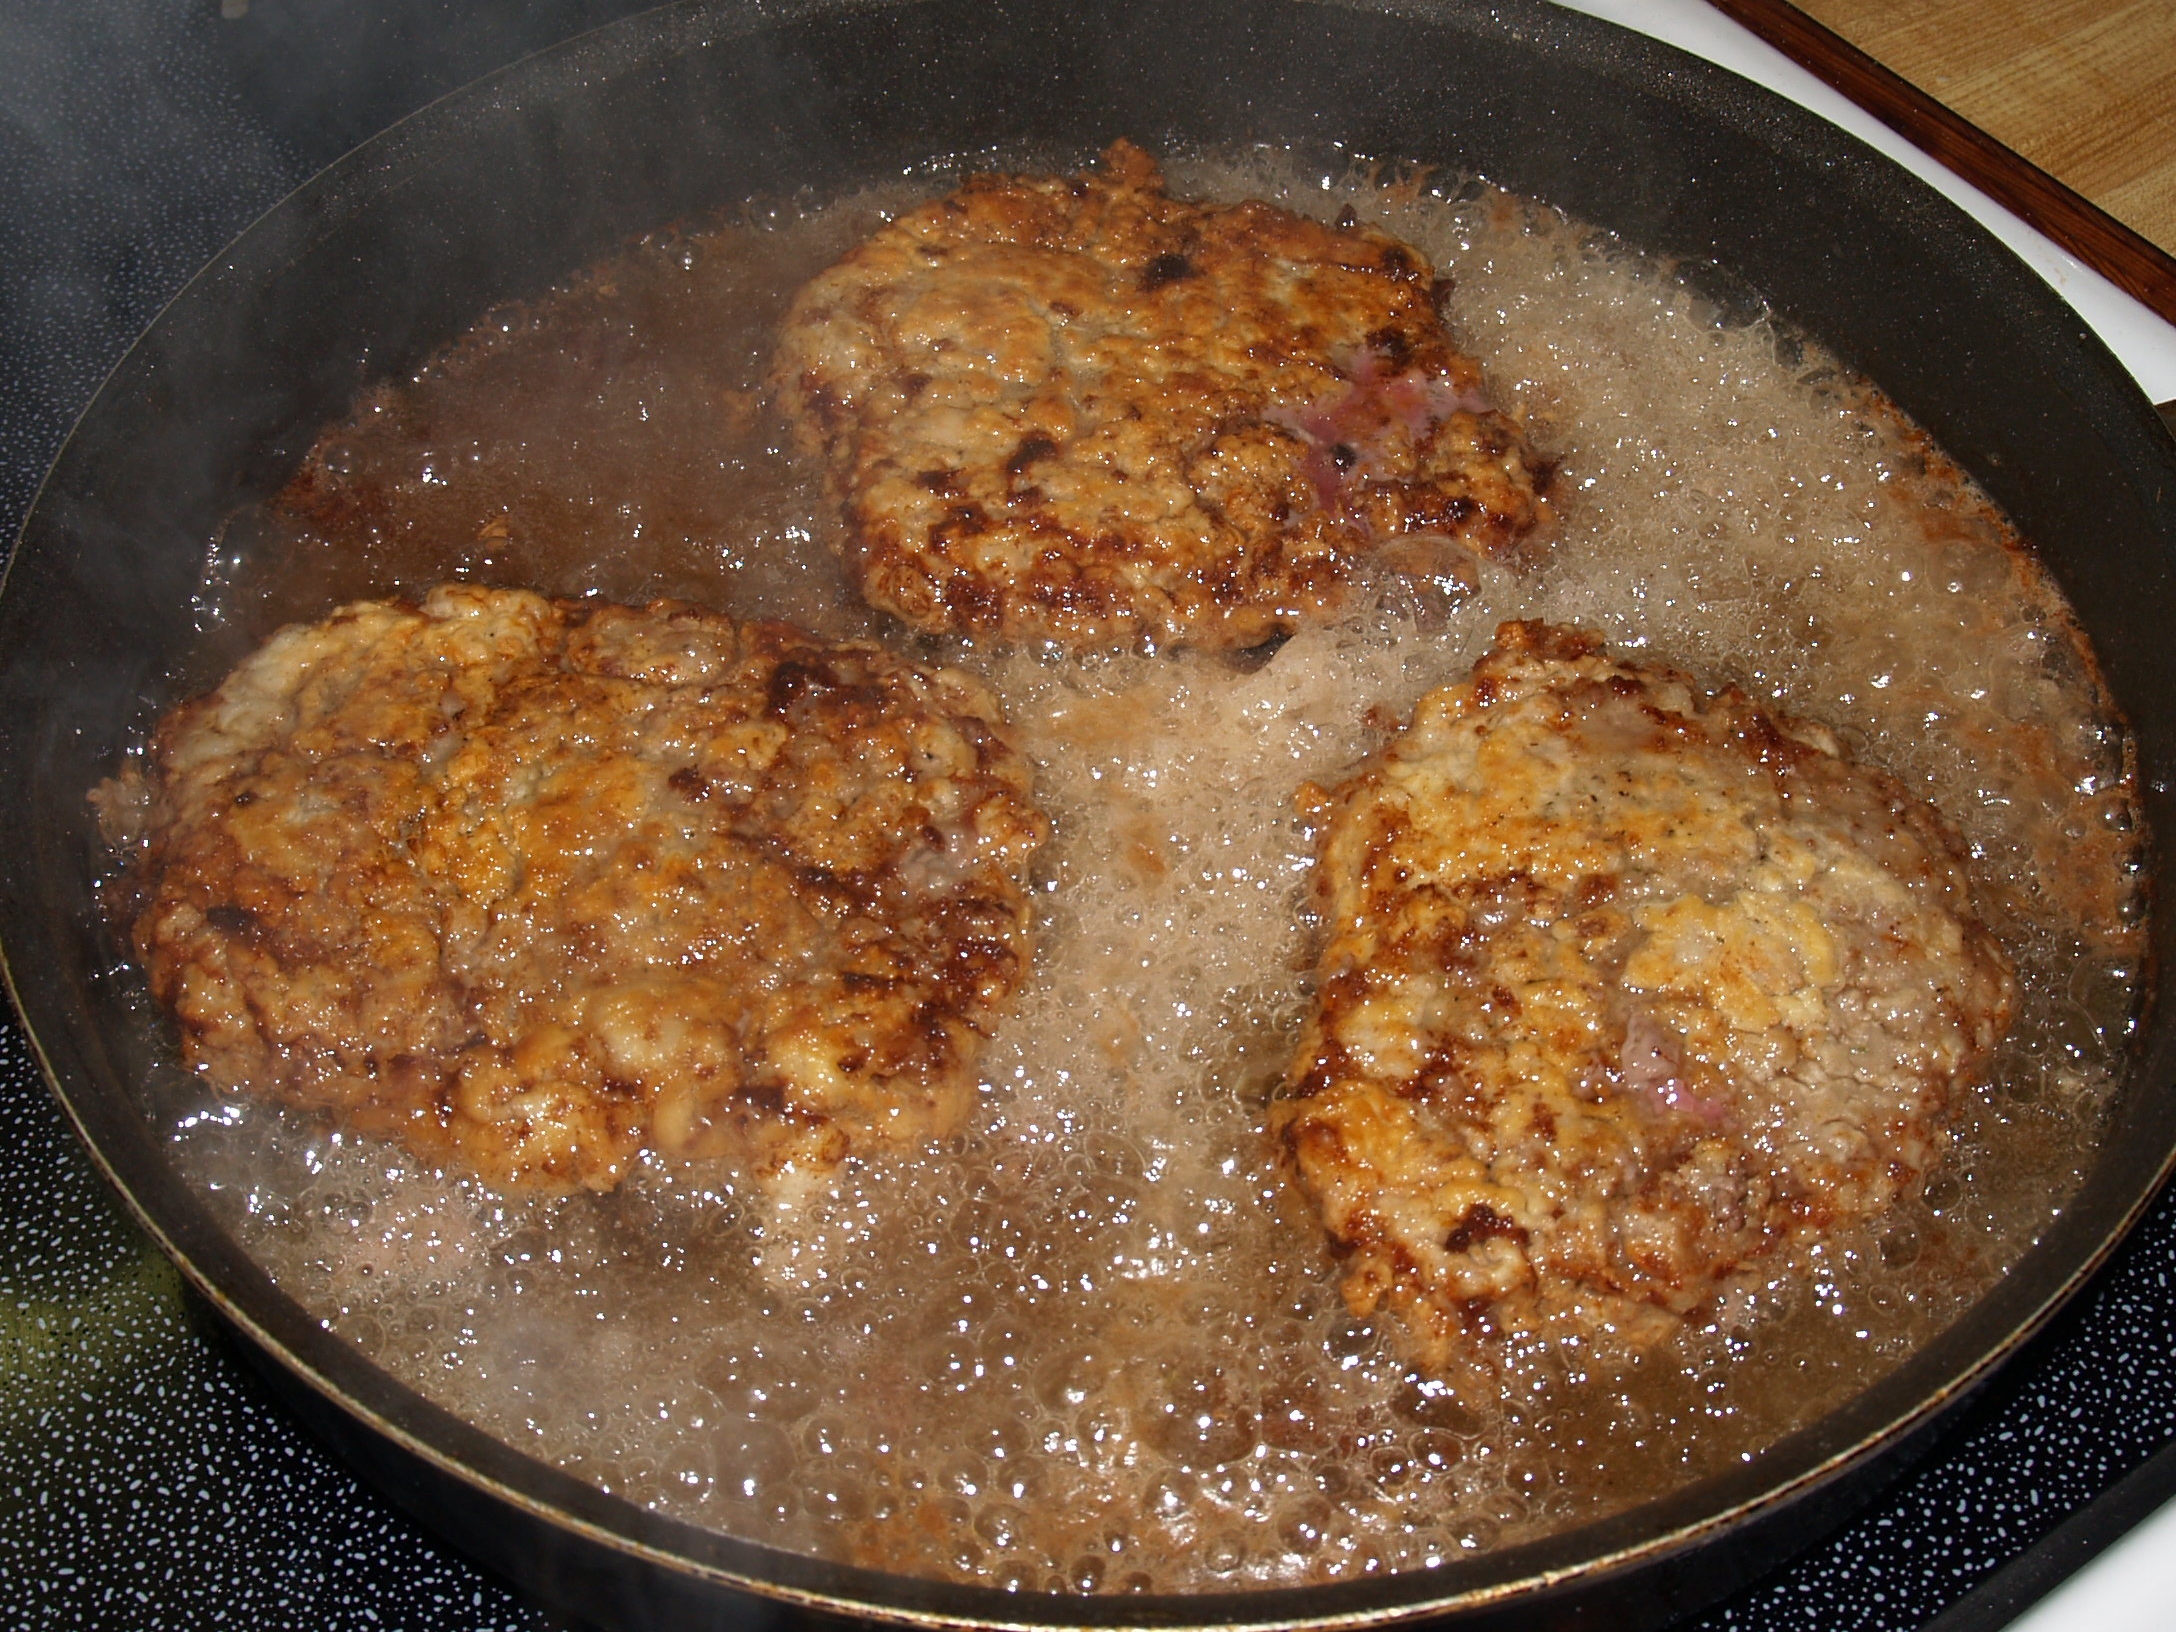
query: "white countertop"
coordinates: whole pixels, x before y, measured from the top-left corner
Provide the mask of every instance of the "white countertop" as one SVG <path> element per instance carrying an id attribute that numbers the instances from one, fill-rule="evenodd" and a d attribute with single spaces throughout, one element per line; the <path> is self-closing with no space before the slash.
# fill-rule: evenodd
<path id="1" fill-rule="evenodd" d="M 2165 1632 L 2176 1625 L 2176 1500 L 2145 1519 L 2056 1590 L 2010 1623 L 2010 1632 Z"/>

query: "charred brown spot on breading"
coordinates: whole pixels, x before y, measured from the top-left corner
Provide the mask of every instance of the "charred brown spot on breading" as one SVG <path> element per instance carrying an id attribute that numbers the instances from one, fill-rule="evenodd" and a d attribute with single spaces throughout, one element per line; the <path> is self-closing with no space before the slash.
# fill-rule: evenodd
<path id="1" fill-rule="evenodd" d="M 1058 452 L 1058 444 L 1048 437 L 1032 435 L 1023 439 L 1007 463 L 1007 472 L 1017 475 L 1023 472 L 1036 461 L 1048 458 Z"/>
<path id="2" fill-rule="evenodd" d="M 1152 291 L 1165 285 L 1195 275 L 1195 267 L 1184 253 L 1168 252 L 1159 255 L 1149 262 L 1142 275 L 1141 283 L 1143 290 Z"/>
<path id="3" fill-rule="evenodd" d="M 1765 714 L 1736 690 L 1709 691 L 1671 669 L 1614 660 L 1591 633 L 1508 623 L 1467 681 L 1424 698 L 1409 729 L 1374 764 L 1316 803 L 1324 921 L 1316 1002 L 1272 1120 L 1346 1258 L 1345 1297 L 1355 1312 L 1398 1311 L 1423 1363 L 1440 1364 L 1477 1326 L 1516 1333 L 1556 1325 L 1654 1336 L 1760 1258 L 1888 1208 L 1937 1160 L 1951 1101 L 2007 1026 L 2014 998 L 2009 963 L 1974 915 L 1959 846 L 1935 813 L 1886 776 L 1845 762 L 1821 727 Z"/>
<path id="4" fill-rule="evenodd" d="M 1409 536 L 1506 556 L 1544 519 L 1534 456 L 1518 426 L 1488 403 L 1477 366 L 1450 346 L 1439 308 L 1443 284 L 1417 251 L 1348 216 L 1333 227 L 1258 202 L 1210 206 L 1171 198 L 1152 159 L 1121 141 L 1087 177 L 985 176 L 890 224 L 803 290 L 785 326 L 773 378 L 806 450 L 822 460 L 850 532 L 849 556 L 867 598 L 918 628 L 1095 646 L 1145 637 L 1220 648 L 1252 647 L 1336 607 L 1359 567 Z"/>
<path id="5" fill-rule="evenodd" d="M 1485 1203 L 1477 1203 L 1470 1207 L 1444 1240 L 1445 1251 L 1456 1254 L 1466 1252 L 1478 1242 L 1495 1237 L 1503 1237 L 1524 1246 L 1529 1233 L 1513 1221 L 1500 1215 Z"/>
<path id="6" fill-rule="evenodd" d="M 417 607 L 366 602 L 280 633 L 215 690 L 162 721 L 150 757 L 132 939 L 157 997 L 174 1014 L 187 1061 L 217 1086 L 308 1106 L 502 1182 L 606 1188 L 645 1147 L 673 1157 L 726 1156 L 769 1184 L 786 1172 L 817 1173 L 853 1152 L 945 1134 L 965 1112 L 980 1042 L 1027 966 L 1029 911 L 1022 874 L 1046 829 L 991 696 L 963 674 L 917 668 L 879 650 L 669 603 L 632 609 L 449 585 Z"/>

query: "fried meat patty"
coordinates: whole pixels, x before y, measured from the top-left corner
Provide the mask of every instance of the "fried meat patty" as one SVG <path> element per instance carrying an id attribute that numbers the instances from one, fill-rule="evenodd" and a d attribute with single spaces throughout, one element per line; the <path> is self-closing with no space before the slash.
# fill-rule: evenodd
<path id="1" fill-rule="evenodd" d="M 1887 1209 L 1937 1158 L 1950 1099 L 2009 1024 L 2015 987 L 2007 959 L 1972 915 L 1958 846 L 1934 811 L 1885 774 L 1850 764 L 1819 725 L 1765 715 L 1737 690 L 1709 693 L 1670 669 L 1613 659 L 1590 634 L 1511 622 L 1465 682 L 1434 691 L 1384 755 L 1323 800 L 1318 886 L 1327 924 L 1315 1005 L 1273 1116 L 1303 1185 L 1347 1255 L 1344 1294 L 1355 1314 L 1387 1307 L 1402 1315 L 1424 1362 L 1441 1365 L 1467 1330 L 1529 1331 L 1554 1321 L 1654 1336 L 1762 1254 Z"/>
<path id="2" fill-rule="evenodd" d="M 1047 830 L 991 695 L 967 676 L 672 602 L 637 608 L 548 600 L 530 593 L 447 585 L 416 607 L 366 601 L 280 632 L 215 690 L 160 723 L 144 775 L 103 792 L 109 827 L 138 840 L 133 941 L 157 997 L 177 1018 L 187 1061 L 217 1085 L 330 1110 L 347 1124 L 465 1164 L 494 1181 L 608 1188 L 643 1146 L 674 1156 L 731 1155 L 767 1182 L 839 1162 L 849 1151 L 943 1134 L 964 1115 L 980 1036 L 1026 968 L 1030 914 L 1022 874 Z"/>
<path id="3" fill-rule="evenodd" d="M 1220 649 L 1256 644 L 1333 605 L 1362 556 L 1386 544 L 1417 565 L 1451 546 L 1506 553 L 1541 519 L 1544 470 L 1516 424 L 1487 404 L 1478 367 L 1450 345 L 1437 309 L 1442 289 L 1420 252 L 1364 225 L 1327 226 L 1258 201 L 1220 207 L 1172 199 L 1148 155 L 1121 141 L 1084 177 L 983 176 L 889 224 L 800 292 L 784 326 L 774 380 L 806 450 L 822 460 L 846 518 L 852 564 L 866 598 L 917 628 L 1089 647 L 1144 637 Z"/>

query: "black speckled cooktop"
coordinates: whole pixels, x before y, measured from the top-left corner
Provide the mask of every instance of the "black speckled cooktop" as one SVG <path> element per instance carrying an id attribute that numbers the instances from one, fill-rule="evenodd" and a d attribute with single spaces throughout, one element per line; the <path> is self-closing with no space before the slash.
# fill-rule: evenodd
<path id="1" fill-rule="evenodd" d="M 0 1020 L 0 1627 L 529 1629 L 565 1624 L 441 1545 L 357 1482 L 275 1403 L 216 1324 L 106 1194 L 45 1091 L 19 1029 Z M 0 535 L 10 539 L 71 422 L 137 333 L 202 262 L 296 183 L 402 113 L 519 55 L 639 8 L 623 0 L 0 0 Z M 1947 1611 L 1985 1625 L 1986 1580 L 2022 1554 L 2029 1568 L 2054 1529 L 2176 1438 L 2176 1202 L 2165 1197 L 2092 1288 L 1943 1431 L 1922 1464 L 1855 1521 L 1686 1628 L 1826 1632 L 1919 1626 Z"/>

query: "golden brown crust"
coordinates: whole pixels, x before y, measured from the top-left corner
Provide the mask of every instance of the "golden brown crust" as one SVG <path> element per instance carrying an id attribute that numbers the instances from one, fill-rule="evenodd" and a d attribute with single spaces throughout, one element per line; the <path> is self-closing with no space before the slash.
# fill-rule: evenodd
<path id="1" fill-rule="evenodd" d="M 494 1181 L 610 1187 L 644 1146 L 675 1156 L 732 1155 L 761 1176 L 828 1166 L 855 1149 L 940 1135 L 964 1114 L 979 1037 L 1026 968 L 1030 912 L 1021 876 L 1047 829 L 991 697 L 969 677 L 669 602 L 636 609 L 445 585 L 418 607 L 364 602 L 280 632 L 213 692 L 174 711 L 158 728 L 135 820 L 143 834 L 134 943 L 158 998 L 177 1017 L 187 1060 L 217 1085 L 331 1110 L 349 1124 L 467 1164 Z"/>
<path id="2" fill-rule="evenodd" d="M 1880 1213 L 1936 1160 L 1950 1098 L 2007 1027 L 2014 999 L 2009 963 L 1972 915 L 1958 848 L 1935 813 L 1884 774 L 1850 765 L 1818 725 L 1767 716 L 1734 689 L 1711 695 L 1670 669 L 1613 659 L 1582 631 L 1510 623 L 1466 682 L 1432 693 L 1381 759 L 1328 796 L 1318 878 L 1328 925 L 1314 1009 L 1273 1120 L 1347 1258 L 1346 1299 L 1358 1313 L 1386 1305 L 1403 1316 L 1424 1361 L 1441 1365 L 1471 1323 L 1524 1331 L 1550 1321 L 1651 1330 L 1700 1303 L 1740 1266 L 1792 1241 Z"/>
<path id="3" fill-rule="evenodd" d="M 986 176 L 893 222 L 801 291 L 785 325 L 774 378 L 808 452 L 823 459 L 846 517 L 863 594 L 917 628 L 1094 646 L 1141 637 L 1220 648 L 1253 645 L 1333 605 L 1364 554 L 1393 539 L 1506 553 L 1541 520 L 1540 465 L 1516 424 L 1486 404 L 1478 367 L 1450 345 L 1437 312 L 1435 274 L 1419 252 L 1367 226 L 1329 227 L 1257 201 L 1218 207 L 1171 199 L 1148 155 L 1122 141 L 1085 177 Z"/>

